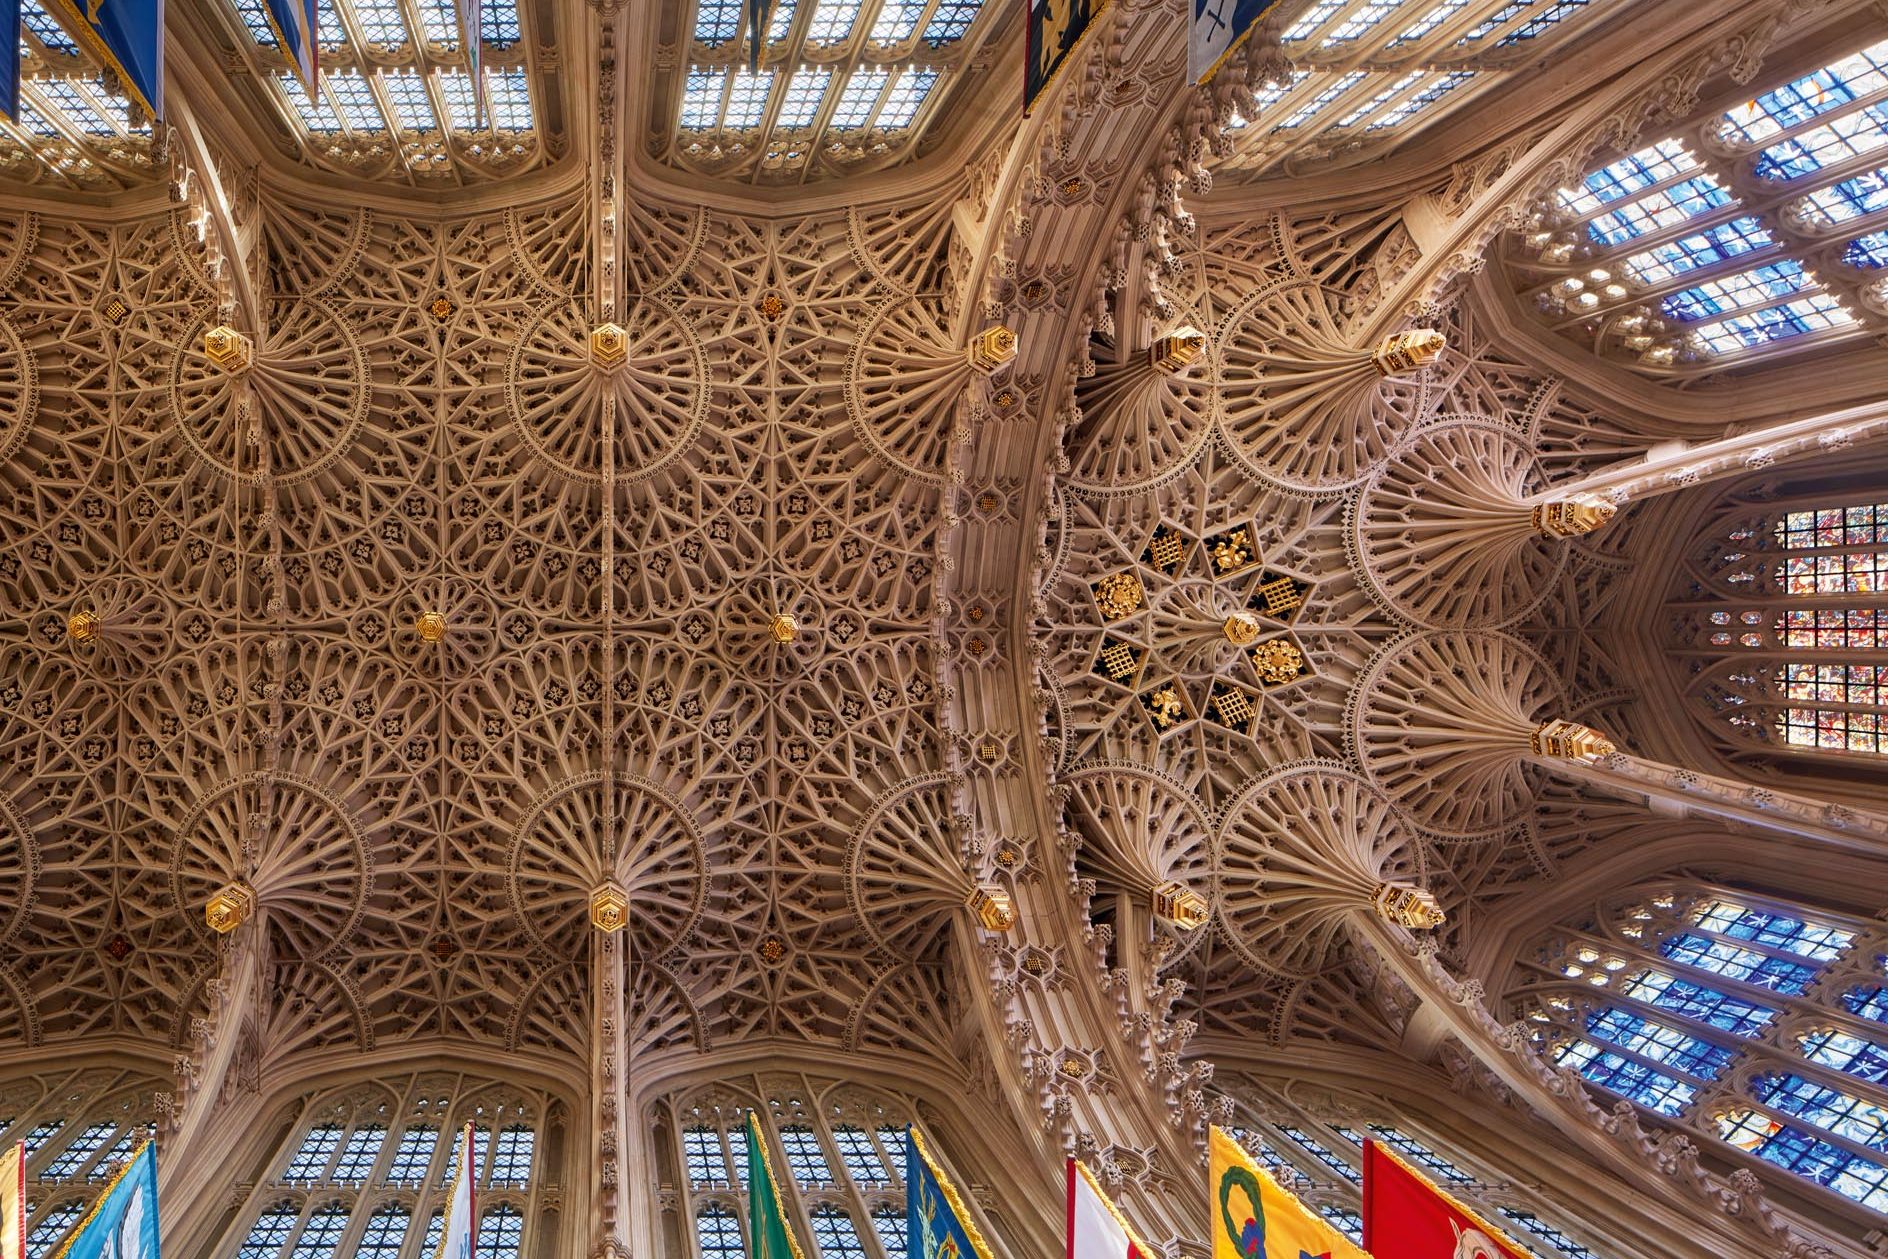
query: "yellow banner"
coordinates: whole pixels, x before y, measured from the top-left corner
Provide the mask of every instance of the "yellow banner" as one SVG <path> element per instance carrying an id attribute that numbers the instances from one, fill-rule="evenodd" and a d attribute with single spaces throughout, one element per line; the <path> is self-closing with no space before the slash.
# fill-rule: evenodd
<path id="1" fill-rule="evenodd" d="M 0 1259 L 24 1259 L 23 1149 L 17 1141 L 0 1154 Z"/>
<path id="2" fill-rule="evenodd" d="M 1229 1135 L 1214 1125 L 1209 1132 L 1211 1201 L 1209 1207 L 1213 1224 L 1213 1259 L 1369 1259 L 1368 1254 L 1274 1181 Z"/>

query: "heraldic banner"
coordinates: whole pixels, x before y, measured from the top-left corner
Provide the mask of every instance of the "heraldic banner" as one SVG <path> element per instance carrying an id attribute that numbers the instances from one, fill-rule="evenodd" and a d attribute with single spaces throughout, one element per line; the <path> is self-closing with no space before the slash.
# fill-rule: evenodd
<path id="1" fill-rule="evenodd" d="M 54 1259 L 159 1259 L 160 1254 L 155 1145 L 147 1139 L 108 1184 L 94 1208 L 57 1253 Z"/>
<path id="2" fill-rule="evenodd" d="M 805 1259 L 794 1237 L 780 1197 L 765 1138 L 754 1112 L 749 1110 L 746 1121 L 749 1203 L 749 1259 Z"/>
<path id="3" fill-rule="evenodd" d="M 23 1259 L 25 1230 L 24 1189 L 24 1148 L 16 1142 L 0 1155 L 0 1259 Z"/>
<path id="4" fill-rule="evenodd" d="M 907 1127 L 906 1173 L 907 1205 L 907 1259 L 992 1259 L 987 1246 L 954 1186 L 939 1167 L 916 1125 Z"/>
<path id="5" fill-rule="evenodd" d="M 1214 1125 L 1209 1131 L 1209 1162 L 1212 1199 L 1208 1206 L 1213 1224 L 1213 1259 L 1371 1259 L 1367 1254 L 1276 1182 L 1229 1134 Z"/>
<path id="6" fill-rule="evenodd" d="M 1024 0 L 1025 20 L 1024 113 L 1028 114 L 1037 99 L 1053 80 L 1093 22 L 1107 6 L 1109 0 Z"/>
<path id="7" fill-rule="evenodd" d="M 1529 1254 L 1486 1220 L 1436 1186 L 1433 1182 L 1378 1142 L 1366 1140 L 1364 1150 L 1363 1216 L 1365 1245 L 1377 1259 L 1528 1259 Z"/>
<path id="8" fill-rule="evenodd" d="M 1067 1162 L 1068 1259 L 1148 1259 L 1152 1253 L 1134 1232 L 1118 1209 L 1101 1188 L 1085 1165 L 1071 1157 Z"/>

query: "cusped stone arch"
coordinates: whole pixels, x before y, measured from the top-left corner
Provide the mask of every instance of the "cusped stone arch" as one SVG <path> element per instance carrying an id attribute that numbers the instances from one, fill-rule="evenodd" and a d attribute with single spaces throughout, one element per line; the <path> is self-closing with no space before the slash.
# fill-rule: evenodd
<path id="1" fill-rule="evenodd" d="M 179 823 L 169 865 L 173 907 L 203 939 L 214 938 L 204 919 L 204 906 L 221 886 L 241 879 L 255 892 L 259 913 L 266 914 L 279 958 L 312 960 L 333 956 L 344 947 L 360 921 L 375 879 L 374 858 L 357 821 L 339 794 L 301 773 L 256 769 L 205 789 Z"/>
<path id="2" fill-rule="evenodd" d="M 953 911 L 963 908 L 975 885 L 956 840 L 960 823 L 952 813 L 953 775 L 938 771 L 909 778 L 884 794 L 848 838 L 846 853 L 846 897 L 855 916 L 880 949 L 893 957 L 909 958 L 926 955 Z"/>
<path id="3" fill-rule="evenodd" d="M 1378 368 L 1371 346 L 1355 346 L 1342 293 L 1306 278 L 1261 286 L 1226 317 L 1217 335 L 1220 408 L 1217 423 L 1234 458 L 1254 477 L 1296 494 L 1329 494 L 1353 485 L 1395 455 L 1432 405 L 1431 390 L 1424 376 L 1387 376 Z"/>
<path id="4" fill-rule="evenodd" d="M 1525 761 L 1535 729 L 1567 711 L 1566 695 L 1557 675 L 1533 647 L 1506 633 L 1458 631 L 1411 633 L 1383 647 L 1360 674 L 1348 701 L 1348 734 L 1354 754 L 1372 783 L 1389 795 L 1409 819 L 1424 830 L 1449 839 L 1481 839 L 1501 833 L 1532 808 L 1536 790 Z"/>
<path id="5" fill-rule="evenodd" d="M 1523 501 L 1541 485 L 1545 475 L 1530 444 L 1508 423 L 1469 415 L 1450 415 L 1424 427 L 1394 461 L 1373 473 L 1348 506 L 1345 541 L 1360 581 L 1385 611 L 1422 629 L 1498 628 L 1514 624 L 1536 609 L 1559 581 L 1568 558 L 1568 544 L 1533 528 Z"/>
<path id="6" fill-rule="evenodd" d="M 374 1048 L 375 1038 L 360 988 L 342 969 L 328 961 L 301 961 L 276 966 L 271 983 L 271 997 L 263 1036 L 270 1061 L 290 1061 L 302 1054 L 325 1048 L 342 1047 L 365 1051 Z"/>
<path id="7" fill-rule="evenodd" d="M 365 423 L 374 391 L 369 353 L 345 317 L 331 303 L 319 298 L 297 297 L 272 304 L 267 334 L 254 346 L 252 363 L 244 370 L 230 371 L 212 361 L 203 350 L 203 336 L 211 321 L 201 315 L 182 331 L 170 368 L 169 399 L 176 430 L 195 456 L 224 478 L 252 483 L 265 474 L 281 486 L 296 485 L 321 475 L 349 451 Z M 260 431 L 264 448 L 260 457 L 249 448 L 245 434 L 250 423 Z"/>
<path id="8" fill-rule="evenodd" d="M 1375 890 L 1385 882 L 1422 887 L 1427 876 L 1427 856 L 1420 836 L 1397 816 L 1389 799 L 1360 775 L 1334 762 L 1311 761 L 1280 767 L 1249 785 L 1227 808 L 1213 837 L 1213 881 L 1216 924 L 1229 944 L 1248 965 L 1286 979 L 1303 980 L 1325 973 L 1338 958 L 1354 915 L 1369 911 Z"/>
<path id="9" fill-rule="evenodd" d="M 581 301 L 559 298 L 543 304 L 525 323 L 505 367 L 503 395 L 517 437 L 546 469 L 565 480 L 592 487 L 643 481 L 665 468 L 692 445 L 706 420 L 710 405 L 708 364 L 702 345 L 686 320 L 664 299 L 645 295 L 626 302 L 615 322 L 625 331 L 626 361 L 608 370 L 594 360 L 589 337 L 597 324 Z"/>
<path id="10" fill-rule="evenodd" d="M 707 894 L 707 846 L 703 833 L 684 804 L 656 782 L 634 773 L 592 768 L 554 785 L 533 799 L 513 831 L 509 851 L 507 891 L 512 910 L 531 937 L 558 957 L 576 957 L 588 930 L 590 893 L 607 878 L 626 888 L 633 911 L 628 927 L 638 957 L 658 958 L 683 946 L 701 917 Z"/>
<path id="11" fill-rule="evenodd" d="M 1218 350 L 1208 329 L 1194 328 L 1202 343 L 1192 364 L 1167 370 L 1151 362 L 1149 348 L 1134 346 L 1121 360 L 1096 364 L 1091 375 L 1076 382 L 1073 419 L 1063 441 L 1068 467 L 1060 479 L 1077 490 L 1100 495 L 1116 495 L 1148 490 L 1179 474 L 1192 462 L 1210 436 L 1219 406 L 1215 384 Z M 1183 315 L 1175 326 L 1192 326 Z"/>

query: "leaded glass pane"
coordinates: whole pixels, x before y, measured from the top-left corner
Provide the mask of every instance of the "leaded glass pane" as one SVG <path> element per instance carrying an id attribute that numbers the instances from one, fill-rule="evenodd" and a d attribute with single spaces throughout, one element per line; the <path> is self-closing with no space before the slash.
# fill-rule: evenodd
<path id="1" fill-rule="evenodd" d="M 922 35 L 923 41 L 934 48 L 960 40 L 966 34 L 981 10 L 982 0 L 940 0 Z"/>
<path id="2" fill-rule="evenodd" d="M 1874 1083 L 1888 1082 L 1888 1048 L 1869 1040 L 1833 1030 L 1824 1030 L 1807 1034 L 1801 1042 L 1805 1059 Z"/>
<path id="3" fill-rule="evenodd" d="M 1659 229 L 1673 226 L 1731 202 L 1731 194 L 1710 174 L 1699 174 L 1626 203 L 1593 219 L 1586 229 L 1593 240 L 1606 245 L 1618 244 Z"/>
<path id="4" fill-rule="evenodd" d="M 1659 1113 L 1671 1116 L 1679 1116 L 1695 1098 L 1696 1092 L 1693 1086 L 1594 1042 L 1577 1039 L 1564 1045 L 1555 1054 L 1555 1065 L 1575 1069 L 1585 1079 Z"/>
<path id="5" fill-rule="evenodd" d="M 695 67 L 689 71 L 684 89 L 679 125 L 683 130 L 704 131 L 713 130 L 718 123 L 722 90 L 725 80 L 725 71 L 711 68 Z"/>
<path id="6" fill-rule="evenodd" d="M 1670 1066 L 1696 1078 L 1715 1079 L 1734 1056 L 1730 1049 L 1701 1040 L 1671 1026 L 1650 1020 L 1624 1009 L 1608 1008 L 1591 1013 L 1587 1020 L 1588 1033 L 1644 1058 Z"/>
<path id="7" fill-rule="evenodd" d="M 1506 47 L 1535 38 L 1584 9 L 1590 0 L 1558 0 L 1547 8 L 1516 27 L 1499 41 L 1497 47 Z"/>
<path id="8" fill-rule="evenodd" d="M 860 0 L 818 0 L 806 34 L 807 41 L 815 45 L 828 46 L 845 42 L 850 36 L 860 10 Z"/>
<path id="9" fill-rule="evenodd" d="M 1789 298 L 1809 288 L 1812 283 L 1800 263 L 1793 259 L 1785 259 L 1704 283 L 1666 297 L 1661 304 L 1664 313 L 1672 318 L 1688 322 L 1710 319 L 1737 310 L 1774 303 L 1779 298 Z"/>
<path id="10" fill-rule="evenodd" d="M 683 1154 L 691 1187 L 699 1188 L 730 1183 L 718 1129 L 704 1127 L 692 1127 L 682 1130 Z"/>
<path id="11" fill-rule="evenodd" d="M 1843 261 L 1849 266 L 1865 269 L 1876 269 L 1888 267 L 1888 231 L 1879 231 L 1854 239 L 1844 248 Z"/>
<path id="12" fill-rule="evenodd" d="M 825 1188 L 834 1184 L 831 1170 L 815 1133 L 806 1125 L 785 1125 L 780 1130 L 780 1138 L 793 1179 L 804 1188 Z"/>
<path id="13" fill-rule="evenodd" d="M 1888 108 L 1872 106 L 1840 117 L 1768 147 L 1758 156 L 1752 172 L 1760 178 L 1780 182 L 1803 178 L 1826 167 L 1873 151 L 1888 143 Z"/>
<path id="14" fill-rule="evenodd" d="M 403 1132 L 391 1160 L 387 1176 L 389 1183 L 405 1185 L 416 1185 L 424 1182 L 438 1141 L 438 1128 L 426 1125 L 411 1125 Z"/>
<path id="15" fill-rule="evenodd" d="M 929 67 L 912 67 L 902 71 L 885 100 L 875 124 L 881 130 L 897 130 L 908 126 L 939 78 L 939 71 Z"/>
<path id="16" fill-rule="evenodd" d="M 1748 1037 L 1762 1030 L 1775 1016 L 1775 1011 L 1694 983 L 1652 970 L 1638 972 L 1622 986 L 1623 995 L 1685 1016 L 1734 1035 Z"/>
<path id="17" fill-rule="evenodd" d="M 348 1139 L 332 1171 L 330 1179 L 340 1183 L 359 1183 L 369 1178 L 376 1162 L 387 1131 L 384 1125 L 368 1125 L 354 1131 Z"/>
<path id="18" fill-rule="evenodd" d="M 294 1203 L 284 1202 L 263 1212 L 252 1226 L 236 1253 L 236 1259 L 277 1259 L 293 1232 L 300 1214 Z"/>
<path id="19" fill-rule="evenodd" d="M 1323 1204 L 1318 1207 L 1318 1213 L 1328 1222 L 1360 1246 L 1363 1239 L 1363 1219 L 1360 1212 L 1351 1208 L 1330 1204 Z"/>
<path id="20" fill-rule="evenodd" d="M 1439 27 L 1457 15 L 1467 7 L 1469 0 L 1441 0 L 1425 12 L 1423 17 L 1400 33 L 1390 46 L 1392 48 L 1424 39 Z"/>
<path id="21" fill-rule="evenodd" d="M 708 1204 L 698 1210 L 695 1217 L 697 1242 L 703 1259 L 744 1259 L 745 1252 L 739 1222 L 734 1212 L 719 1204 Z"/>
<path id="22" fill-rule="evenodd" d="M 1345 74 L 1321 90 L 1278 125 L 1279 130 L 1293 129 L 1312 119 L 1362 81 L 1364 71 L 1354 71 Z"/>
<path id="23" fill-rule="evenodd" d="M 1807 333 L 1853 324 L 1854 319 L 1831 294 L 1816 293 L 1770 309 L 1732 316 L 1698 329 L 1694 334 L 1707 349 L 1720 353 L 1759 347 Z"/>
<path id="24" fill-rule="evenodd" d="M 1408 1134 L 1388 1126 L 1372 1125 L 1369 1130 L 1373 1137 L 1411 1162 L 1426 1170 L 1435 1178 L 1450 1184 L 1471 1184 L 1475 1178 Z"/>
<path id="25" fill-rule="evenodd" d="M 139 1127 L 128 1126 L 123 1129 L 115 1143 L 95 1161 L 85 1177 L 89 1181 L 100 1181 L 108 1178 L 117 1165 L 130 1158 L 140 1143 L 155 1132 L 154 1126 Z"/>
<path id="26" fill-rule="evenodd" d="M 400 72 L 382 75 L 381 82 L 393 106 L 401 128 L 407 131 L 434 131 L 439 127 L 422 77 L 416 73 Z"/>
<path id="27" fill-rule="evenodd" d="M 744 10 L 741 0 L 699 0 L 693 37 L 697 43 L 712 49 L 734 38 L 739 33 Z"/>
<path id="28" fill-rule="evenodd" d="M 1888 41 L 1860 51 L 1810 75 L 1771 90 L 1725 113 L 1726 133 L 1731 139 L 1755 144 L 1821 114 L 1844 107 L 1856 99 L 1888 87 L 1887 67 Z"/>
<path id="29" fill-rule="evenodd" d="M 278 75 L 278 84 L 305 128 L 312 133 L 323 134 L 338 133 L 341 129 L 340 119 L 329 105 L 325 93 L 311 101 L 299 79 L 292 74 Z"/>
<path id="30" fill-rule="evenodd" d="M 859 129 L 870 121 L 879 96 L 890 78 L 890 71 L 861 69 L 853 70 L 827 123 L 830 129 L 839 131 Z"/>
<path id="31" fill-rule="evenodd" d="M 1292 1127 L 1282 1127 L 1280 1131 L 1318 1161 L 1354 1185 L 1361 1185 L 1361 1173 L 1303 1130 Z"/>
<path id="32" fill-rule="evenodd" d="M 777 128 L 793 130 L 810 126 L 816 119 L 833 73 L 830 67 L 803 67 L 793 72 L 786 87 L 775 123 Z"/>
<path id="33" fill-rule="evenodd" d="M 512 1125 L 497 1133 L 490 1163 L 489 1184 L 494 1187 L 522 1188 L 528 1184 L 531 1177 L 535 1140 L 535 1130 L 523 1125 Z"/>
<path id="34" fill-rule="evenodd" d="M 342 1142 L 342 1129 L 337 1125 L 319 1125 L 309 1130 L 282 1176 L 284 1183 L 299 1184 L 312 1183 L 321 1179 L 329 1161 Z"/>
<path id="35" fill-rule="evenodd" d="M 870 1137 L 862 1128 L 850 1125 L 834 1126 L 833 1136 L 842 1164 L 853 1181 L 862 1185 L 873 1186 L 888 1184 L 889 1179 Z"/>
<path id="36" fill-rule="evenodd" d="M 1754 250 L 1774 246 L 1774 240 L 1758 219 L 1745 215 L 1654 246 L 1650 249 L 1627 257 L 1622 264 L 1629 275 L 1641 284 L 1658 284 L 1695 269 L 1714 265 Z"/>
<path id="37" fill-rule="evenodd" d="M 1813 222 L 1824 225 L 1842 223 L 1871 214 L 1888 207 L 1888 167 L 1879 167 L 1808 195 L 1800 202 L 1805 216 Z"/>
<path id="38" fill-rule="evenodd" d="M 851 1215 L 841 1207 L 827 1202 L 813 1208 L 810 1214 L 813 1241 L 823 1259 L 866 1259 L 866 1252 Z"/>
<path id="39" fill-rule="evenodd" d="M 745 1128 L 730 1129 L 725 1135 L 738 1183 L 744 1191 L 748 1187 L 748 1146 Z"/>
<path id="40" fill-rule="evenodd" d="M 1799 995 L 1815 977 L 1818 971 L 1816 967 L 1769 956 L 1753 950 L 1689 933 L 1681 933 L 1662 942 L 1660 952 L 1671 960 L 1720 975 L 1780 992 Z"/>
<path id="41" fill-rule="evenodd" d="M 410 1222 L 410 1211 L 404 1206 L 391 1206 L 376 1211 L 368 1218 L 354 1259 L 397 1259 Z"/>
<path id="42" fill-rule="evenodd" d="M 45 48 L 52 52 L 71 55 L 78 52 L 77 45 L 65 31 L 63 27 L 37 0 L 21 0 L 20 12 L 22 25 L 34 35 Z"/>
<path id="43" fill-rule="evenodd" d="M 523 1226 L 523 1215 L 511 1205 L 500 1205 L 485 1211 L 480 1221 L 475 1240 L 475 1252 L 482 1259 L 519 1259 Z"/>
<path id="44" fill-rule="evenodd" d="M 1727 1142 L 1879 1211 L 1888 1211 L 1888 1167 L 1853 1155 L 1804 1130 L 1783 1124 L 1753 1111 L 1726 1117 L 1720 1121 L 1720 1133 Z"/>
<path id="45" fill-rule="evenodd" d="M 1458 88 L 1473 80 L 1476 76 L 1475 71 L 1454 71 L 1429 81 L 1394 107 L 1368 124 L 1366 130 L 1374 132 L 1399 126 Z"/>
<path id="46" fill-rule="evenodd" d="M 24 1246 L 26 1259 L 47 1259 L 69 1230 L 76 1225 L 86 1212 L 86 1203 L 79 1201 L 68 1201 L 52 1208 L 28 1230 Z"/>
<path id="47" fill-rule="evenodd" d="M 743 67 L 734 73 L 723 117 L 723 128 L 730 130 L 749 130 L 759 126 L 765 115 L 768 97 L 775 74 L 775 70 L 767 69 L 755 72 Z"/>
<path id="48" fill-rule="evenodd" d="M 1504 1207 L 1499 1209 L 1501 1215 L 1567 1259 L 1601 1259 L 1597 1254 L 1579 1243 L 1554 1226 L 1528 1211 Z"/>
<path id="49" fill-rule="evenodd" d="M 883 0 L 867 39 L 875 45 L 900 45 L 911 37 L 923 15 L 924 5 L 916 0 Z"/>
<path id="50" fill-rule="evenodd" d="M 41 1171 L 40 1178 L 46 1180 L 59 1180 L 71 1178 L 84 1166 L 88 1158 L 102 1147 L 117 1130 L 116 1124 L 107 1122 L 89 1126 L 73 1138 L 63 1150 Z"/>
<path id="51" fill-rule="evenodd" d="M 907 1143 L 907 1134 L 904 1128 L 891 1126 L 880 1126 L 877 1130 L 880 1146 L 893 1170 L 902 1182 L 906 1173 Z"/>
<path id="52" fill-rule="evenodd" d="M 316 1211 L 308 1219 L 291 1252 L 291 1259 L 332 1259 L 337 1252 L 349 1218 L 348 1209 L 337 1205 Z"/>
<path id="53" fill-rule="evenodd" d="M 870 1220 L 871 1225 L 888 1259 L 899 1259 L 907 1254 L 907 1212 L 888 1205 L 881 1205 L 872 1209 Z"/>

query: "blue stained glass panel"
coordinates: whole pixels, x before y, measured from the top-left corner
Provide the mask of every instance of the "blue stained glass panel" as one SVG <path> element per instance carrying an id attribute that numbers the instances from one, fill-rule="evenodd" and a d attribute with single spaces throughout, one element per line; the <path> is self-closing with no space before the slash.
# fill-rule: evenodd
<path id="1" fill-rule="evenodd" d="M 1877 986 L 1858 986 L 1850 989 L 1842 995 L 1843 1006 L 1852 1013 L 1877 1022 L 1888 1024 L 1888 988 Z"/>
<path id="2" fill-rule="evenodd" d="M 1732 139 L 1753 144 L 1888 86 L 1888 41 L 1863 50 L 1804 77 L 1783 85 L 1725 113 L 1726 132 Z"/>
<path id="3" fill-rule="evenodd" d="M 1803 203 L 1810 217 L 1826 224 L 1845 222 L 1888 208 L 1888 168 L 1880 167 L 1862 174 L 1808 194 Z"/>
<path id="4" fill-rule="evenodd" d="M 1877 149 L 1888 143 L 1888 108 L 1876 105 L 1836 118 L 1825 124 L 1781 141 L 1763 150 L 1754 164 L 1753 173 L 1759 178 L 1776 182 L 1798 179 L 1829 166 Z"/>
<path id="5" fill-rule="evenodd" d="M 1695 1088 L 1655 1069 L 1648 1064 L 1633 1060 L 1593 1042 L 1573 1041 L 1562 1047 L 1555 1059 L 1557 1065 L 1575 1068 L 1583 1078 L 1661 1114 L 1675 1116 L 1682 1114 L 1696 1096 Z"/>
<path id="6" fill-rule="evenodd" d="M 1623 1008 L 1607 1008 L 1590 1013 L 1586 1022 L 1589 1034 L 1649 1059 L 1669 1065 L 1692 1076 L 1704 1079 L 1715 1079 L 1734 1056 L 1730 1049 L 1701 1040 L 1678 1029 L 1648 1019 Z"/>
<path id="7" fill-rule="evenodd" d="M 1752 1084 L 1752 1094 L 1756 1100 L 1786 1114 L 1801 1118 L 1817 1127 L 1877 1151 L 1888 1150 L 1888 1112 L 1853 1095 L 1792 1074 L 1772 1074 L 1758 1077 Z"/>
<path id="8" fill-rule="evenodd" d="M 1690 933 L 1682 933 L 1662 941 L 1660 952 L 1672 960 L 1779 992 L 1800 995 L 1820 972 L 1818 967 L 1775 957 Z"/>
<path id="9" fill-rule="evenodd" d="M 1588 235 L 1601 244 L 1617 244 L 1665 227 L 1673 226 L 1730 203 L 1731 194 L 1710 175 L 1701 174 L 1635 200 L 1597 217 L 1588 226 Z"/>
<path id="10" fill-rule="evenodd" d="M 1667 296 L 1660 303 L 1666 316 L 1688 322 L 1701 321 L 1749 307 L 1765 305 L 1777 299 L 1792 297 L 1808 288 L 1810 281 L 1799 262 L 1791 258 L 1712 280 Z"/>
<path id="11" fill-rule="evenodd" d="M 1773 246 L 1774 240 L 1758 219 L 1746 215 L 1661 244 L 1626 259 L 1624 265 L 1628 273 L 1641 284 L 1656 284 L 1693 270 L 1713 265 L 1754 250 Z"/>
<path id="12" fill-rule="evenodd" d="M 1849 266 L 1866 269 L 1888 268 L 1888 231 L 1879 231 L 1850 241 L 1844 250 L 1843 261 Z"/>
<path id="13" fill-rule="evenodd" d="M 1843 1150 L 1802 1129 L 1775 1123 L 1753 1113 L 1725 1131 L 1725 1139 L 1760 1158 L 1880 1211 L 1888 1209 L 1888 1168 Z"/>
<path id="14" fill-rule="evenodd" d="M 1623 986 L 1624 995 L 1742 1037 L 1754 1035 L 1768 1025 L 1775 1016 L 1775 1010 L 1649 969 L 1636 975 Z"/>
<path id="15" fill-rule="evenodd" d="M 1785 950 L 1802 956 L 1824 961 L 1834 960 L 1844 953 L 1855 938 L 1853 932 L 1810 920 L 1753 908 L 1731 900 L 1717 899 L 1698 907 L 1693 918 L 1700 928 L 1734 938 Z M 1872 508 L 1853 509 L 1858 525 L 1865 518 L 1872 519 Z"/>
<path id="16" fill-rule="evenodd" d="M 1888 1048 L 1869 1040 L 1833 1030 L 1824 1030 L 1811 1033 L 1803 1038 L 1802 1045 L 1805 1059 L 1837 1069 L 1861 1079 L 1876 1083 L 1888 1082 Z"/>
<path id="17" fill-rule="evenodd" d="M 1741 349 L 1754 348 L 1807 333 L 1852 324 L 1854 320 L 1831 294 L 1819 292 L 1773 308 L 1727 317 L 1699 332 L 1699 339 L 1711 352 L 1726 353 Z"/>

